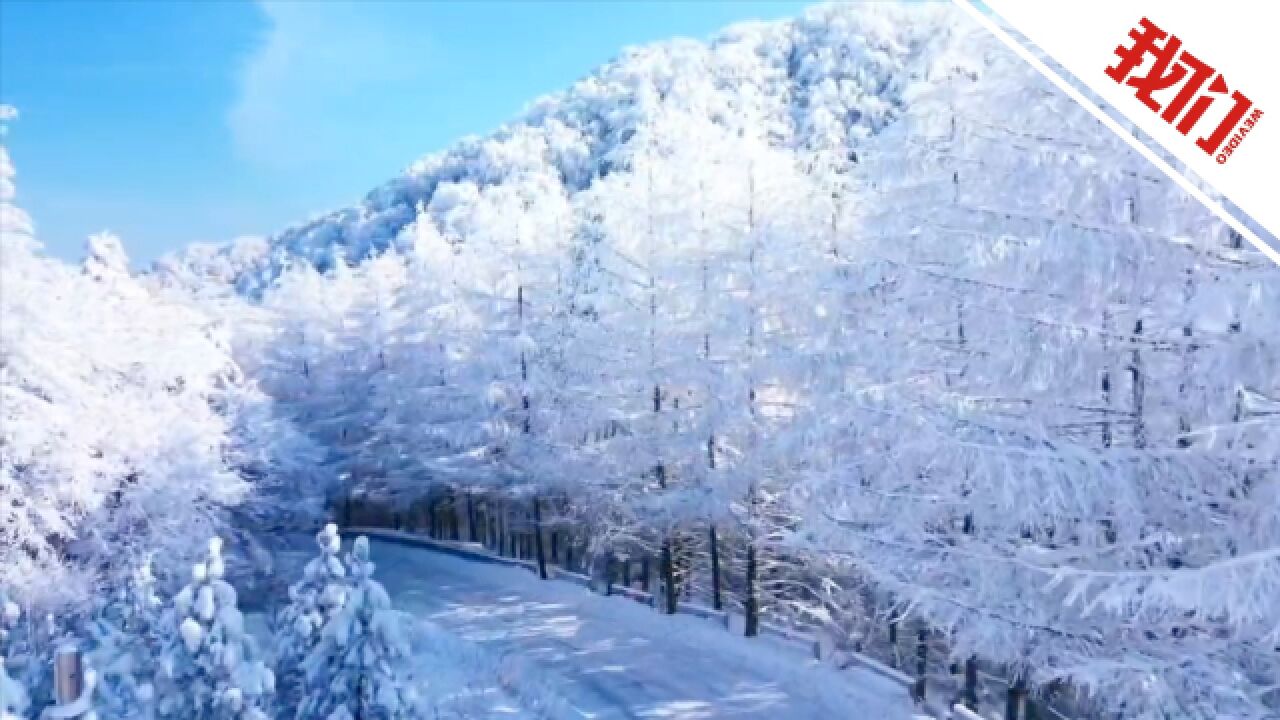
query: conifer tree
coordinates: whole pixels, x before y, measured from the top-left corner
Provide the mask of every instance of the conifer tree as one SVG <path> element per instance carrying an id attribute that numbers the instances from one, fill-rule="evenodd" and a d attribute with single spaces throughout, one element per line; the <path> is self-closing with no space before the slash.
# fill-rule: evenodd
<path id="1" fill-rule="evenodd" d="M 258 658 L 256 645 L 245 631 L 234 588 L 223 579 L 225 567 L 221 553 L 221 539 L 213 538 L 209 543 L 207 560 L 193 566 L 191 582 L 176 595 L 164 624 L 165 636 L 156 676 L 158 717 L 186 720 L 266 720 L 271 716 L 263 709 L 274 688 L 274 675 Z"/>
<path id="2" fill-rule="evenodd" d="M 18 621 L 20 613 L 19 606 L 8 598 L 4 591 L 0 588 L 0 720 L 20 720 L 24 717 L 28 704 L 27 692 L 21 683 L 9 676 L 7 670 L 7 660 L 8 642 L 11 631 Z"/>
<path id="3" fill-rule="evenodd" d="M 276 620 L 275 644 L 276 652 L 276 674 L 279 681 L 278 696 L 283 707 L 294 707 L 300 699 L 305 682 L 304 662 L 320 642 L 325 625 L 342 609 L 349 591 L 346 569 L 338 556 L 341 540 L 336 525 L 328 524 L 315 536 L 320 553 L 305 566 L 302 579 L 289 588 L 290 603 L 281 610 Z"/>
<path id="4" fill-rule="evenodd" d="M 401 621 L 391 606 L 390 598 L 382 585 L 373 579 L 374 563 L 369 560 L 369 540 L 362 535 L 355 542 L 348 560 L 352 586 L 346 602 L 325 627 L 320 641 L 306 661 L 307 693 L 297 712 L 298 720 L 321 718 L 329 720 L 406 720 L 415 717 L 415 699 L 406 682 L 404 667 L 409 651 Z"/>
<path id="5" fill-rule="evenodd" d="M 99 670 L 98 698 L 99 716 L 105 720 L 116 718 L 149 718 L 154 716 L 154 688 L 151 679 L 155 671 L 155 659 L 159 644 L 158 632 L 162 605 L 155 593 L 155 580 L 149 559 L 136 569 L 125 586 L 119 589 L 103 604 L 89 628 L 95 647 L 91 654 L 92 665 Z"/>

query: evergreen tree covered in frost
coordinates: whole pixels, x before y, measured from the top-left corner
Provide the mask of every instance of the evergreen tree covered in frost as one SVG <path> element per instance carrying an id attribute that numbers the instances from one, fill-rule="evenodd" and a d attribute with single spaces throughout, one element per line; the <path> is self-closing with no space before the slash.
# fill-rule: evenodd
<path id="1" fill-rule="evenodd" d="M 159 641 L 156 634 L 160 623 L 161 602 L 154 592 L 155 579 L 152 574 L 150 562 L 144 562 L 138 567 L 125 587 L 119 589 L 104 603 L 90 629 L 95 646 L 91 654 L 92 664 L 99 672 L 98 695 L 98 713 L 102 719 L 153 717 L 154 688 L 151 680 Z"/>
<path id="2" fill-rule="evenodd" d="M 224 569 L 220 538 L 209 540 L 208 559 L 193 566 L 191 582 L 176 595 L 165 621 L 165 637 L 156 678 L 157 690 L 157 709 L 159 717 L 186 720 L 265 720 L 270 716 L 262 709 L 274 689 L 274 675 L 258 658 L 255 644 L 245 631 L 234 588 L 223 579 Z"/>
<path id="3" fill-rule="evenodd" d="M 415 717 L 413 696 L 405 681 L 403 665 L 409 653 L 404 630 L 383 586 L 372 578 L 374 563 L 370 561 L 368 539 L 362 536 L 356 540 L 348 562 L 353 584 L 345 605 L 325 626 L 321 640 L 306 660 L 307 696 L 299 706 L 297 716 L 299 720 L 322 718 L 329 720 L 401 720 Z"/>
<path id="4" fill-rule="evenodd" d="M 8 598 L 4 591 L 0 588 L 0 720 L 18 720 L 23 717 L 28 705 L 28 697 L 25 688 L 16 680 L 10 677 L 7 671 L 7 657 L 9 636 L 12 629 L 17 622 L 20 614 L 19 606 Z"/>
<path id="5" fill-rule="evenodd" d="M 277 675 L 279 681 L 278 696 L 283 707 L 292 707 L 298 703 L 305 682 L 304 663 L 316 646 L 320 644 L 325 626 L 343 608 L 348 592 L 346 569 L 338 556 L 341 540 L 336 525 L 328 524 L 315 537 L 321 553 L 305 566 L 302 579 L 289 588 L 290 603 L 282 609 L 276 620 L 275 642 Z"/>
<path id="6" fill-rule="evenodd" d="M 8 675 L 3 662 L 4 657 L 0 655 L 0 720 L 18 720 L 23 717 L 28 704 L 26 692 L 22 685 Z"/>

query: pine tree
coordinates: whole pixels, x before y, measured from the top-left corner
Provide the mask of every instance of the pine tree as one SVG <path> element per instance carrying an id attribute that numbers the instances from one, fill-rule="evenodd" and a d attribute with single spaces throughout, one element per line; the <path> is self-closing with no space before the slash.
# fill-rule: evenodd
<path id="1" fill-rule="evenodd" d="M 100 717 L 106 720 L 114 718 L 149 718 L 154 716 L 154 688 L 151 682 L 159 640 L 156 635 L 160 622 L 161 602 L 154 592 L 155 583 L 149 558 L 135 570 L 128 584 L 103 605 L 89 629 L 95 644 L 91 657 L 93 666 L 99 669 L 98 702 Z"/>
<path id="2" fill-rule="evenodd" d="M 365 536 L 356 539 L 348 563 L 353 583 L 346 604 L 325 626 L 321 640 L 306 661 L 307 696 L 299 706 L 296 717 L 300 720 L 323 718 L 330 720 L 406 720 L 415 716 L 415 699 L 407 684 L 403 668 L 409 653 L 404 630 L 383 586 L 371 578 L 375 567 L 369 558 L 369 543 Z"/>
<path id="3" fill-rule="evenodd" d="M 336 525 L 328 524 L 315 537 L 321 553 L 305 566 L 302 579 L 289 588 L 290 603 L 282 609 L 276 619 L 275 645 L 276 651 L 276 675 L 280 682 L 277 691 L 282 706 L 293 707 L 300 701 L 305 681 L 304 662 L 321 642 L 324 627 L 344 606 L 349 591 L 346 570 L 338 556 L 341 540 Z"/>
<path id="4" fill-rule="evenodd" d="M 18 682 L 10 677 L 7 672 L 7 655 L 9 635 L 12 629 L 16 624 L 20 614 L 19 606 L 8 599 L 4 591 L 0 588 L 0 720 L 19 720 L 23 718 L 28 704 L 28 697 L 25 688 Z"/>
<path id="5" fill-rule="evenodd" d="M 158 717 L 186 720 L 266 720 L 270 716 L 262 709 L 274 688 L 274 676 L 258 658 L 256 646 L 244 630 L 243 618 L 237 607 L 235 588 L 223 580 L 224 570 L 220 538 L 212 538 L 210 542 L 206 561 L 193 566 L 191 582 L 176 595 L 164 623 L 165 638 L 156 675 Z"/>

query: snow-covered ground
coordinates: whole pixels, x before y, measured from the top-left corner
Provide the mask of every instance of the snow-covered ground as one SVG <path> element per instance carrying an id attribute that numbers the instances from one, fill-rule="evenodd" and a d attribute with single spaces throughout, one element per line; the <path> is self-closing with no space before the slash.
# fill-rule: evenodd
<path id="1" fill-rule="evenodd" d="M 685 616 L 663 616 L 645 606 L 616 597 L 604 597 L 572 584 L 542 581 L 523 569 L 482 563 L 418 548 L 374 540 L 373 549 L 378 579 L 385 584 L 397 608 L 414 616 L 426 631 L 418 656 L 424 665 L 419 675 L 441 687 L 473 687 L 468 699 L 477 709 L 472 717 L 659 718 L 698 720 L 705 718 L 823 719 L 852 716 L 888 720 L 912 718 L 911 705 L 902 686 L 865 670 L 838 671 L 809 659 L 803 651 L 764 639 L 746 640 L 706 620 Z"/>

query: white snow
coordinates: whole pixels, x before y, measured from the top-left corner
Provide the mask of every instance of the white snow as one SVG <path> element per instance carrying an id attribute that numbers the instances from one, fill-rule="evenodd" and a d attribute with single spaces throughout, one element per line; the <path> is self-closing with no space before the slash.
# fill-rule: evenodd
<path id="1" fill-rule="evenodd" d="M 180 633 L 187 651 L 193 654 L 197 652 L 203 641 L 203 627 L 194 619 L 189 617 L 182 621 L 180 628 Z"/>

